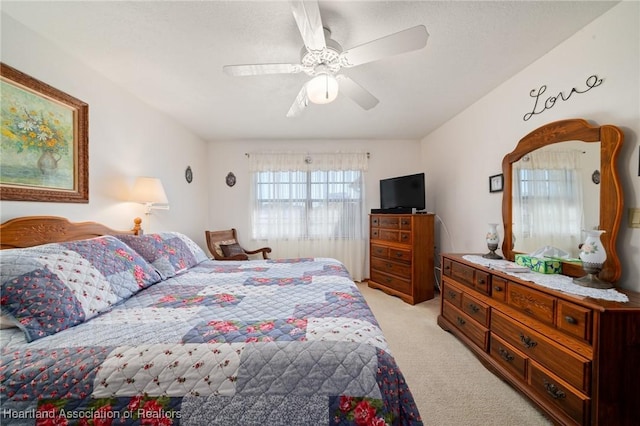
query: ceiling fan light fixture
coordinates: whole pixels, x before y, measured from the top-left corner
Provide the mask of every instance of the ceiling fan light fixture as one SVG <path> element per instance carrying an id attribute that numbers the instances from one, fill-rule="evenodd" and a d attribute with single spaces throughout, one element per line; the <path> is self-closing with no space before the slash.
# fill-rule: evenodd
<path id="1" fill-rule="evenodd" d="M 333 102 L 337 97 L 339 89 L 338 81 L 334 75 L 323 73 L 316 76 L 307 83 L 306 87 L 307 97 L 312 103 L 319 104 L 327 104 Z"/>

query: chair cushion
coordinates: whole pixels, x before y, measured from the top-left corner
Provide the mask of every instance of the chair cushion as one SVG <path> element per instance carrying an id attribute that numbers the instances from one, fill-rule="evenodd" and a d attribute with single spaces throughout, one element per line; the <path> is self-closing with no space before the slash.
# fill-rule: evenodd
<path id="1" fill-rule="evenodd" d="M 220 246 L 223 253 L 225 257 L 230 257 L 234 256 L 238 254 L 244 254 L 244 251 L 238 243 L 233 243 L 231 244 L 221 244 Z"/>

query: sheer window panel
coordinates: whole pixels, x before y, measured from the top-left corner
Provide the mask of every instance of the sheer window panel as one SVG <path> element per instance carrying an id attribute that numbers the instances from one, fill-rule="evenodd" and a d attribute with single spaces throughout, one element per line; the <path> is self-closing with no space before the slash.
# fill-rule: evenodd
<path id="1" fill-rule="evenodd" d="M 344 263 L 354 280 L 364 279 L 366 258 L 366 220 L 363 173 L 367 170 L 367 153 L 304 154 L 290 153 L 250 154 L 250 167 L 253 179 L 252 192 L 252 238 L 262 241 L 273 249 L 274 256 L 282 258 L 307 257 L 333 257 Z"/>

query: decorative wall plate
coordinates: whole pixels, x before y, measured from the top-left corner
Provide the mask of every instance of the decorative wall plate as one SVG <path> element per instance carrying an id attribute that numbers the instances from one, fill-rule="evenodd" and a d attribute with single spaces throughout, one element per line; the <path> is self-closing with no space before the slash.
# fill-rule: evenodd
<path id="1" fill-rule="evenodd" d="M 188 166 L 185 171 L 185 178 L 188 183 L 191 183 L 193 179 L 193 174 L 192 170 L 190 166 Z"/>
<path id="2" fill-rule="evenodd" d="M 226 177 L 226 184 L 230 187 L 234 186 L 236 182 L 236 176 L 231 172 L 229 172 Z"/>

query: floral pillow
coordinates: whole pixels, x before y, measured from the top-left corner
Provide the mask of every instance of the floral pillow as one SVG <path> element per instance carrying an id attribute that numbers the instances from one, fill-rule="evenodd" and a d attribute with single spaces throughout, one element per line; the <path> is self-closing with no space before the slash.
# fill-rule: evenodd
<path id="1" fill-rule="evenodd" d="M 198 245 L 185 235 L 175 232 L 161 232 L 163 233 L 149 234 L 140 236 L 126 235 L 121 235 L 117 237 L 128 245 L 157 269 L 163 279 L 171 278 L 177 274 L 198 264 L 207 258 L 206 254 Z"/>
<path id="2" fill-rule="evenodd" d="M 58 332 L 81 323 L 105 311 L 139 291 L 161 280 L 159 273 L 138 254 L 114 236 L 105 236 L 91 239 L 62 243 L 53 243 L 28 248 L 0 250 L 0 278 L 2 291 L 0 301 L 2 315 L 10 319 L 23 330 L 29 342 Z"/>

